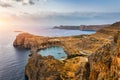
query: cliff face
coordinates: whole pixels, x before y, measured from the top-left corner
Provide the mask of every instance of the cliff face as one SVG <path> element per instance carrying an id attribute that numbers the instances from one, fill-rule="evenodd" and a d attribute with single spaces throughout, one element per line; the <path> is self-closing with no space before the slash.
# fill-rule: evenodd
<path id="1" fill-rule="evenodd" d="M 89 61 L 88 59 L 90 66 L 90 73 L 89 80 L 119 80 L 120 78 L 120 55 L 119 57 L 120 53 L 120 31 L 119 33 L 118 29 L 120 26 L 116 26 L 115 26 L 116 24 L 116 23 L 114 24 L 109 27 L 104 28 L 100 30 L 95 34 L 98 35 L 101 33 L 103 34 L 100 36 L 105 35 L 109 36 L 105 38 L 105 37 L 102 38 L 107 39 L 108 39 L 108 42 L 107 42 L 97 49 L 93 54 L 89 56 Z M 119 24 L 117 22 L 117 24 L 117 25 Z M 113 38 L 110 37 L 113 36 Z"/>
<path id="2" fill-rule="evenodd" d="M 29 80 L 62 80 L 60 76 L 61 68 L 63 65 L 60 61 L 56 60 L 51 56 L 43 57 L 37 54 L 32 54 L 32 56 L 29 60 L 27 65 L 26 66 L 25 73 L 28 79 Z"/>
<path id="3" fill-rule="evenodd" d="M 108 43 L 104 45 L 93 54 L 89 57 L 90 69 L 90 73 L 89 80 L 116 80 L 120 79 L 120 61 L 119 63 L 120 59 L 120 55 L 119 57 L 120 53 L 119 49 L 120 47 L 120 41 L 118 38 L 117 43 L 118 44 L 113 44 L 113 42 L 109 43 Z"/>
<path id="4" fill-rule="evenodd" d="M 30 46 L 26 47 L 25 44 L 27 38 L 31 38 L 32 36 L 33 35 L 26 33 L 22 33 L 24 34 L 20 34 L 18 35 L 13 43 L 14 46 L 16 47 L 29 48 L 30 48 Z"/>
<path id="5" fill-rule="evenodd" d="M 18 35 L 13 43 L 13 46 L 16 47 L 21 48 L 30 49 L 32 53 L 35 53 L 39 50 L 47 48 L 52 46 L 56 46 L 61 45 L 61 44 L 58 39 L 50 38 L 49 37 L 37 36 L 27 33 L 22 33 Z"/>

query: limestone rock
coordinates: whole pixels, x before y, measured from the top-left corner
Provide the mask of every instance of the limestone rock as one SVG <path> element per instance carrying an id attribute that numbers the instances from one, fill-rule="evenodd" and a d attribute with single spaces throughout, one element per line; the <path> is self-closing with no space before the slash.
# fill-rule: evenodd
<path id="1" fill-rule="evenodd" d="M 28 79 L 29 80 L 62 80 L 60 76 L 61 68 L 63 65 L 60 61 L 56 60 L 51 56 L 45 57 L 41 57 L 43 56 L 34 53 L 33 55 L 32 53 L 32 56 L 29 60 L 26 66 L 25 73 Z"/>
<path id="2" fill-rule="evenodd" d="M 29 48 L 31 47 L 27 44 L 28 40 L 25 39 L 30 38 L 34 35 L 32 35 L 27 33 L 23 33 L 18 35 L 13 43 L 14 46 L 17 47 L 25 48 Z"/>

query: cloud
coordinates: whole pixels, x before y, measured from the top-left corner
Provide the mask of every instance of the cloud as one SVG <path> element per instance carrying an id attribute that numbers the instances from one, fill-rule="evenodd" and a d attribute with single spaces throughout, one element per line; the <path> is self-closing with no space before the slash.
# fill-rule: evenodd
<path id="1" fill-rule="evenodd" d="M 15 3 L 12 2 L 21 3 L 24 5 L 30 4 L 31 5 L 35 4 L 37 1 L 40 1 L 38 0 L 0 0 L 0 6 L 5 7 L 13 7 L 11 6 Z"/>
<path id="2" fill-rule="evenodd" d="M 12 19 L 14 20 L 10 20 L 8 21 L 12 24 L 20 25 L 37 26 L 49 26 L 64 25 L 79 25 L 83 24 L 84 25 L 89 24 L 87 25 L 92 24 L 107 24 L 115 22 L 119 20 L 120 20 L 120 12 L 107 13 L 97 12 L 99 13 L 95 12 L 82 12 L 84 13 L 78 12 L 70 12 L 66 13 L 52 12 L 46 12 L 30 13 L 25 12 L 23 13 L 22 13 L 19 15 L 13 13 L 9 14 L 10 15 L 5 17 L 11 19 Z M 6 15 L 8 15 L 7 12 Z"/>
<path id="3" fill-rule="evenodd" d="M 33 5 L 35 2 L 34 1 L 36 0 L 17 0 L 15 1 L 20 1 L 24 4 L 29 4 Z"/>
<path id="4" fill-rule="evenodd" d="M 37 25 L 77 25 L 86 24 L 84 25 L 89 24 L 105 24 L 114 22 L 120 19 L 120 13 L 93 13 L 95 12 L 87 13 L 73 12 L 69 13 L 61 13 L 49 12 L 45 14 L 32 14 L 26 13 L 18 17 L 20 17 L 22 17 L 18 19 L 22 19 L 24 22 L 22 23 L 27 22 L 29 22 L 34 24 Z M 17 19 L 18 16 L 17 16 L 16 16 Z"/>
<path id="5" fill-rule="evenodd" d="M 0 2 L 0 6 L 3 7 L 7 8 L 8 7 L 12 7 L 12 5 L 8 3 L 2 2 Z"/>
<path id="6" fill-rule="evenodd" d="M 5 8 L 9 7 L 13 7 L 15 5 L 13 4 L 20 3 L 23 5 L 33 5 L 37 3 L 38 2 L 42 2 L 40 3 L 45 2 L 51 1 L 49 0 L 0 0 L 0 6 Z"/>
<path id="7" fill-rule="evenodd" d="M 28 4 L 34 3 L 39 1 L 42 2 L 46 2 L 51 0 L 0 0 L 0 2 L 12 2 L 17 1 L 15 2 L 20 2 Z"/>

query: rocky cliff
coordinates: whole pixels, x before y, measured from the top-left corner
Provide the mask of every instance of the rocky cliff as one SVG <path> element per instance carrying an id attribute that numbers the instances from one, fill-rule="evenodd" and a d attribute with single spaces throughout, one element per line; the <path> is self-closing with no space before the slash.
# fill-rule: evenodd
<path id="1" fill-rule="evenodd" d="M 18 35 L 13 43 L 14 46 L 17 47 L 30 49 L 35 48 L 39 48 L 39 47 L 43 41 L 44 42 L 47 41 L 48 38 L 41 36 L 37 36 L 27 33 L 22 33 Z"/>
<path id="2" fill-rule="evenodd" d="M 107 43 L 102 45 L 101 46 L 101 47 L 97 49 L 94 53 L 87 57 L 77 56 L 69 59 L 63 60 L 64 61 L 54 59 L 52 56 L 44 57 L 43 57 L 39 55 L 34 53 L 29 59 L 28 64 L 26 66 L 25 73 L 28 79 L 29 80 L 63 80 L 118 80 L 120 77 L 120 62 L 119 64 L 120 58 L 119 54 L 120 48 L 120 41 L 118 38 L 117 43 L 117 44 L 112 41 L 105 42 Z"/>
<path id="3" fill-rule="evenodd" d="M 33 53 L 29 59 L 25 69 L 25 74 L 28 79 L 29 80 L 79 80 L 79 77 L 77 73 L 78 73 L 79 67 L 82 67 L 80 68 L 82 71 L 81 73 L 82 75 L 86 73 L 82 73 L 85 71 L 87 72 L 86 68 L 84 71 L 82 68 L 85 68 L 86 64 L 87 60 L 88 62 L 87 58 L 83 57 L 77 57 L 61 61 L 62 60 L 57 60 L 55 59 L 51 56 L 43 57 L 40 55 Z M 86 76 L 85 79 L 87 78 Z"/>
<path id="4" fill-rule="evenodd" d="M 27 65 L 26 66 L 25 73 L 28 79 L 29 80 L 62 80 L 61 77 L 60 73 L 62 69 L 63 63 L 57 60 L 56 60 L 51 56 L 43 57 L 40 55 L 36 54 L 32 54 L 31 58 L 29 60 Z"/>
<path id="5" fill-rule="evenodd" d="M 35 52 L 35 54 L 38 50 L 48 48 L 48 47 L 61 45 L 60 41 L 58 40 L 60 39 L 46 37 L 33 35 L 28 33 L 22 33 L 18 35 L 13 43 L 14 48 L 15 47 L 29 49 L 32 51 L 30 52 Z"/>
<path id="6" fill-rule="evenodd" d="M 24 34 L 20 34 L 18 35 L 13 43 L 14 46 L 17 47 L 26 48 L 30 48 L 30 46 L 26 47 L 25 43 L 27 38 L 32 38 L 33 36 L 32 35 L 27 33 L 22 33 Z"/>
<path id="7" fill-rule="evenodd" d="M 62 46 L 67 53 L 68 54 L 68 58 L 64 60 L 57 60 L 53 58 L 55 57 L 49 56 L 44 57 L 42 56 L 37 54 L 37 51 L 31 54 L 25 69 L 25 74 L 28 79 L 29 80 L 119 80 L 120 78 L 120 35 L 119 28 L 120 22 L 118 22 L 113 24 L 108 27 L 103 28 L 99 30 L 94 34 L 90 35 L 75 36 L 69 37 L 58 37 L 54 38 L 42 37 L 26 34 L 25 36 L 22 36 L 23 34 L 17 37 L 14 43 L 14 46 L 20 46 L 25 47 L 26 43 L 29 43 L 29 48 L 34 50 L 34 47 L 38 49 L 42 49 L 41 46 L 42 44 L 42 47 L 44 43 L 45 48 L 48 47 L 56 45 Z M 26 38 L 29 39 L 30 37 L 30 40 L 26 40 Z M 20 37 L 22 38 L 17 38 Z M 31 39 L 32 37 L 32 41 Z"/>
<path id="8" fill-rule="evenodd" d="M 111 43 L 107 43 L 101 46 L 103 47 L 100 48 L 94 53 L 89 57 L 90 71 L 90 73 L 89 80 L 115 80 L 119 77 L 116 77 L 116 73 L 114 73 L 115 69 L 114 71 L 115 68 L 115 65 L 113 64 L 114 62 L 114 57 L 116 56 L 113 56 L 114 52 L 115 51 L 111 51 L 113 50 L 112 47 Z"/>

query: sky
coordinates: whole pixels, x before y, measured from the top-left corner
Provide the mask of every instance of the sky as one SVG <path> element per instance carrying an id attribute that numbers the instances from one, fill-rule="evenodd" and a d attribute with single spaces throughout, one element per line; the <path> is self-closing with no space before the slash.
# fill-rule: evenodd
<path id="1" fill-rule="evenodd" d="M 3 26 L 8 26 L 12 25 L 17 26 L 48 26 L 65 25 L 82 25 L 82 24 L 86 25 L 93 24 L 107 24 L 115 22 L 120 20 L 120 0 L 0 0 L 0 25 Z"/>

